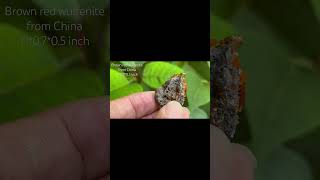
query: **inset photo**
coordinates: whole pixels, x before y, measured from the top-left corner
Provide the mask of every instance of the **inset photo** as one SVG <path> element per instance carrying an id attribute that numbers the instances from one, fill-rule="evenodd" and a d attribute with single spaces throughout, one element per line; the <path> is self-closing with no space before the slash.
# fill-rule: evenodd
<path id="1" fill-rule="evenodd" d="M 209 119 L 210 113 L 210 61 L 154 61 L 150 62 L 140 61 L 111 61 L 110 68 L 110 119 L 141 119 L 145 118 L 150 119 Z"/>

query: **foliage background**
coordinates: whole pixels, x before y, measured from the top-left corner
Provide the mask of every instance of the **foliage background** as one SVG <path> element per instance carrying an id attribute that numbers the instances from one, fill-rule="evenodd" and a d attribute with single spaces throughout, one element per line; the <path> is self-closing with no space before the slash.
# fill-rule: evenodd
<path id="1" fill-rule="evenodd" d="M 125 61 L 117 62 L 111 62 L 110 77 L 110 98 L 112 100 L 135 93 L 145 91 L 153 91 L 158 88 L 168 80 L 172 75 L 183 72 L 186 73 L 187 89 L 187 101 L 184 106 L 188 107 L 190 111 L 190 117 L 195 118 L 204 119 L 209 118 L 210 106 L 210 63 L 206 61 L 192 62 L 185 61 L 173 62 L 157 62 Z M 132 75 L 124 74 L 131 72 L 136 75 Z M 126 72 L 122 70 L 126 68 Z M 118 68 L 120 64 L 122 67 Z M 132 72 L 132 69 L 136 71 Z"/>
<path id="2" fill-rule="evenodd" d="M 221 39 L 229 35 L 240 34 L 244 39 L 244 44 L 239 52 L 242 66 L 247 75 L 246 100 L 245 112 L 241 115 L 240 124 L 235 141 L 249 146 L 256 156 L 258 161 L 258 166 L 256 173 L 256 180 L 282 180 L 286 179 L 297 180 L 320 180 L 320 174 L 320 128 L 320 116 L 319 112 L 320 90 L 319 64 L 320 60 L 320 0 L 284 0 L 280 1 L 272 0 L 211 0 L 211 38 Z"/>
<path id="3" fill-rule="evenodd" d="M 27 9 L 34 8 L 38 9 L 45 8 L 71 8 L 69 9 L 96 7 L 105 9 L 107 15 L 102 17 L 77 17 L 75 16 L 71 17 L 55 16 L 51 17 L 29 16 L 5 16 L 4 13 L 0 13 L 0 123 L 12 121 L 16 119 L 34 114 L 55 106 L 61 105 L 67 102 L 90 97 L 105 96 L 106 79 L 105 74 L 105 70 L 108 53 L 108 26 L 109 2 L 104 0 L 23 0 L 0 0 L 0 12 L 3 12 L 5 6 L 10 6 L 13 8 Z M 21 39 L 36 36 L 38 37 L 43 35 L 54 36 L 69 35 L 76 38 L 79 33 L 84 35 L 91 40 L 91 45 L 87 47 L 63 46 L 65 47 L 50 46 L 48 43 L 43 46 L 35 46 L 21 45 Z M 27 31 L 26 24 L 29 20 L 35 23 L 51 23 L 59 20 L 70 23 L 82 23 L 84 30 L 81 32 L 31 31 Z"/>

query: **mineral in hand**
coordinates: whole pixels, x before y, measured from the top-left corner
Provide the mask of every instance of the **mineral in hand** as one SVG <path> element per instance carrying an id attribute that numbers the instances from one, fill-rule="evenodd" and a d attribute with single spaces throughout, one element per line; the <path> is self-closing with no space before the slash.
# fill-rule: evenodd
<path id="1" fill-rule="evenodd" d="M 155 96 L 156 100 L 159 104 L 161 107 L 167 104 L 168 102 L 172 101 L 176 101 L 180 103 L 183 107 L 183 105 L 185 101 L 187 89 L 187 85 L 185 75 L 184 73 L 180 73 L 180 74 L 173 75 L 170 79 L 165 82 L 161 87 L 156 90 Z"/>
<path id="2" fill-rule="evenodd" d="M 219 42 L 215 41 L 216 40 L 211 41 L 210 57 L 211 59 L 211 80 L 213 81 L 211 84 L 211 94 L 213 95 L 211 101 L 211 119 L 213 124 L 225 132 L 225 133 L 231 140 L 234 136 L 236 131 L 236 127 L 239 122 L 239 117 L 238 113 L 241 112 L 244 105 L 244 74 L 240 66 L 239 56 L 237 50 L 240 46 L 242 42 L 242 38 L 237 36 L 232 36 L 225 39 Z"/>

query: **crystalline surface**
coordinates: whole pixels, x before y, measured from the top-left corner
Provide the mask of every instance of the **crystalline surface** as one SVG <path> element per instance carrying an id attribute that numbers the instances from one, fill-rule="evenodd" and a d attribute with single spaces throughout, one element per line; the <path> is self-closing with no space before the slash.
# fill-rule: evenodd
<path id="1" fill-rule="evenodd" d="M 241 71 L 240 67 L 235 66 L 235 61 L 239 57 L 236 51 L 239 46 L 238 37 L 230 37 L 222 41 L 215 46 L 210 48 L 210 58 L 212 66 L 211 71 L 211 79 L 214 83 L 211 83 L 211 93 L 212 97 L 211 104 L 211 117 L 212 123 L 224 131 L 227 136 L 231 139 L 233 138 L 236 131 L 236 127 L 239 122 L 238 120 L 239 118 L 238 114 L 241 108 L 240 99 L 240 86 L 241 84 L 240 79 Z"/>
<path id="2" fill-rule="evenodd" d="M 161 107 L 167 104 L 168 102 L 173 101 L 177 101 L 182 105 L 184 104 L 185 100 L 187 87 L 186 83 L 185 76 L 184 74 L 179 74 L 172 76 L 169 80 L 164 83 L 160 88 L 156 90 L 156 95 L 155 93 L 156 100 L 160 105 Z"/>

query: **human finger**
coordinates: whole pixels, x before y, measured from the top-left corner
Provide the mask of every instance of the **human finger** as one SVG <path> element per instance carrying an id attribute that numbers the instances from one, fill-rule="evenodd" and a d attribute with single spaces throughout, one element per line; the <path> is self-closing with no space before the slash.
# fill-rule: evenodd
<path id="1" fill-rule="evenodd" d="M 185 108 L 183 108 L 179 102 L 175 101 L 171 101 L 161 108 L 155 117 L 155 118 L 164 119 L 182 119 L 189 118 L 189 111 Z"/>
<path id="2" fill-rule="evenodd" d="M 235 178 L 239 180 L 254 180 L 254 170 L 256 166 L 256 160 L 254 156 L 250 150 L 244 146 L 239 144 L 232 144 L 233 170 Z"/>
<path id="3" fill-rule="evenodd" d="M 106 119 L 105 105 L 106 103 L 106 98 L 98 98 L 70 104 L 64 106 L 29 118 L 20 119 L 13 123 L 7 124 L 0 126 L 0 171 L 1 179 L 24 179 L 28 180 L 57 179 L 81 179 L 85 178 L 94 179 L 98 177 L 106 176 L 109 170 L 110 156 L 109 144 L 110 140 L 109 133 L 109 123 Z"/>
<path id="4" fill-rule="evenodd" d="M 212 125 L 210 125 L 210 180 L 232 180 L 233 176 L 231 172 L 232 166 L 232 157 L 230 156 L 232 153 L 231 144 L 227 137 L 226 136 L 221 130 L 216 127 Z"/>
<path id="5" fill-rule="evenodd" d="M 155 93 L 154 91 L 151 91 L 147 92 L 138 93 L 128 96 L 127 96 L 110 102 L 110 118 L 113 119 L 127 118 L 130 119 L 140 118 L 144 116 L 148 115 L 160 108 L 159 107 L 155 100 Z"/>
<path id="6" fill-rule="evenodd" d="M 106 98 L 96 98 L 69 104 L 62 107 L 56 110 L 52 110 L 53 114 L 57 112 L 60 116 L 65 121 L 66 125 L 71 137 L 74 141 L 75 146 L 77 146 L 82 156 L 85 166 L 85 172 L 87 177 L 91 179 L 98 177 L 105 176 L 110 170 L 110 121 L 106 118 L 107 114 L 106 112 L 107 100 Z"/>
<path id="7" fill-rule="evenodd" d="M 238 179 L 239 180 L 249 180 L 254 179 L 254 172 L 256 161 L 254 156 L 249 149 L 242 145 L 238 144 L 231 143 L 225 134 L 221 130 L 214 126 L 211 126 L 210 129 L 210 170 L 210 179 L 213 180 L 219 179 L 230 180 Z"/>

